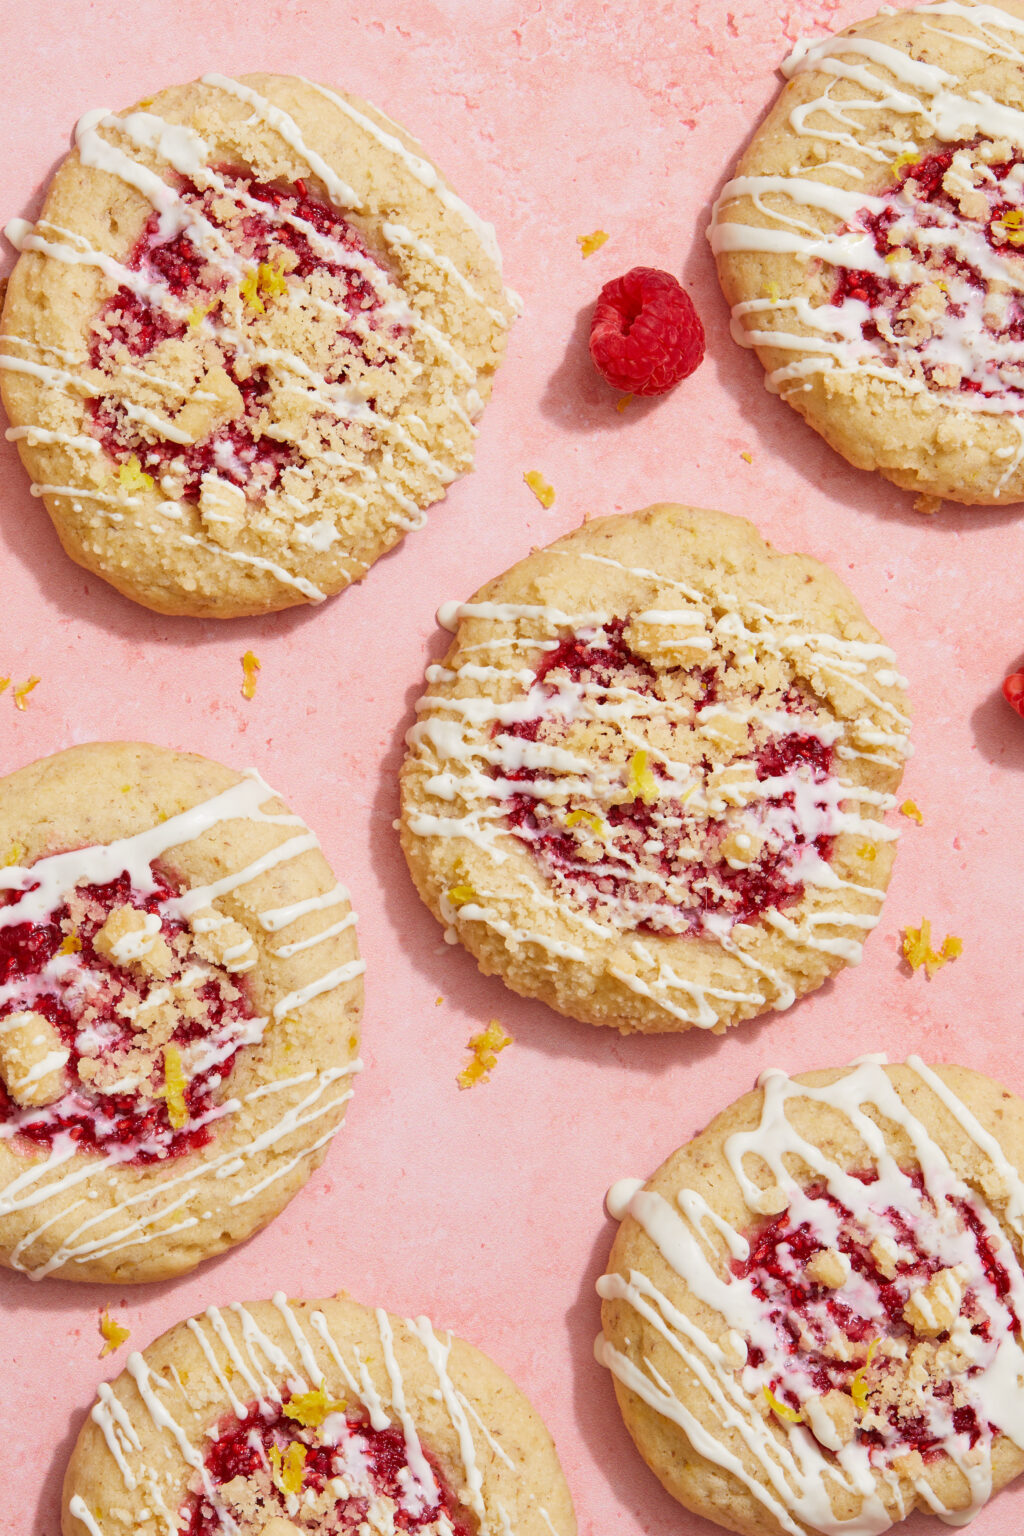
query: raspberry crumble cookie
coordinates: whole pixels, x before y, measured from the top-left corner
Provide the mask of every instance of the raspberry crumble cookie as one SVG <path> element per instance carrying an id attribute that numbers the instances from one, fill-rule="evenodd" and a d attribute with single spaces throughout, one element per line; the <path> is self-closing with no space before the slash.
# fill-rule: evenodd
<path id="1" fill-rule="evenodd" d="M 805 1536 L 805 1532 L 875 1536 L 918 1509 L 960 1526 L 1024 1468 L 1024 1276 L 1020 1268 L 1024 1228 L 1024 1103 L 974 1071 L 954 1066 L 928 1067 L 918 1058 L 892 1068 L 875 1056 L 845 1068 L 791 1078 L 774 1069 L 647 1181 L 624 1180 L 608 1193 L 609 1212 L 622 1223 L 598 1291 L 604 1300 L 597 1358 L 611 1370 L 624 1421 L 645 1460 L 671 1494 L 687 1508 L 745 1536 Z"/>
<path id="2" fill-rule="evenodd" d="M 1024 500 L 1024 5 L 1018 0 L 979 5 L 943 0 L 911 10 L 883 13 L 838 35 L 799 44 L 782 69 L 790 79 L 718 200 L 710 234 L 738 342 L 756 349 L 767 371 L 767 383 L 856 467 L 872 469 L 924 497 L 990 505 Z"/>
<path id="3" fill-rule="evenodd" d="M 318 1166 L 342 1121 L 357 1058 L 363 972 L 346 891 L 337 884 L 312 834 L 255 772 L 240 774 L 200 757 L 120 742 L 74 748 L 0 779 L 0 1261 L 36 1277 L 135 1281 L 167 1278 L 242 1240 L 271 1220 Z"/>
<path id="4" fill-rule="evenodd" d="M 280 1292 L 271 1300 L 210 1310 L 172 1328 L 143 1353 L 130 1356 L 125 1372 L 101 1392 L 75 1447 L 64 1483 L 63 1536 L 395 1536 L 575 1536 L 572 1504 L 551 1437 L 522 1392 L 487 1356 L 451 1334 L 437 1334 L 426 1317 L 404 1320 L 340 1297 L 320 1302 L 290 1301 Z"/>
<path id="5" fill-rule="evenodd" d="M 457 635 L 442 664 L 430 667 L 403 769 L 403 846 L 415 883 L 428 906 L 489 974 L 575 1018 L 634 1031 L 714 1030 L 789 1004 L 859 957 L 864 934 L 876 925 L 893 860 L 895 834 L 884 824 L 906 755 L 906 702 L 893 656 L 836 576 L 811 558 L 776 553 L 748 522 L 718 513 L 662 504 L 635 514 L 592 521 L 525 560 L 463 604 L 442 608 L 438 620 Z"/>
<path id="6" fill-rule="evenodd" d="M 370 105 L 302 78 L 210 74 L 118 114 L 90 111 L 76 125 L 76 148 L 56 174 L 37 224 L 14 220 L 5 232 L 22 254 L 10 282 L 0 332 L 0 381 L 18 450 L 70 556 L 137 601 L 159 612 L 219 617 L 256 614 L 323 599 L 361 577 L 472 464 L 475 429 L 503 351 L 514 299 L 502 286 L 495 234 L 448 187 L 413 139 Z"/>

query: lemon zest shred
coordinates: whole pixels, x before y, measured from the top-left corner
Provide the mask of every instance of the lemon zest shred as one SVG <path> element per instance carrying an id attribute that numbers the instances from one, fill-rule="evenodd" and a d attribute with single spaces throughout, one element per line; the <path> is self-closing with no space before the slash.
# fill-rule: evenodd
<path id="1" fill-rule="evenodd" d="M 556 494 L 553 488 L 538 471 L 528 471 L 523 474 L 524 481 L 536 498 L 545 509 L 549 509 L 554 503 Z"/>
<path id="2" fill-rule="evenodd" d="M 20 843 L 15 842 L 11 846 L 2 861 L 3 867 L 11 867 L 19 864 L 21 859 L 26 855 L 27 851 L 26 847 Z"/>
<path id="3" fill-rule="evenodd" d="M 648 765 L 648 753 L 642 749 L 633 753 L 628 764 L 627 788 L 630 798 L 634 801 L 641 799 L 645 805 L 651 805 L 657 802 L 659 794 L 656 780 Z"/>
<path id="4" fill-rule="evenodd" d="M 117 479 L 121 488 L 129 492 L 152 489 L 154 485 L 154 478 L 142 470 L 141 463 L 137 455 L 131 455 L 118 469 Z"/>
<path id="5" fill-rule="evenodd" d="M 449 902 L 457 908 L 472 902 L 477 902 L 479 898 L 478 894 L 471 885 L 460 885 L 450 889 L 446 894 Z"/>
<path id="6" fill-rule="evenodd" d="M 866 843 L 857 849 L 857 853 L 860 858 L 870 862 L 874 861 L 877 856 L 877 850 L 873 843 Z"/>
<path id="7" fill-rule="evenodd" d="M 282 295 L 288 291 L 283 266 L 280 262 L 273 264 L 261 262 L 257 269 L 257 279 L 259 291 L 270 297 Z"/>
<path id="8" fill-rule="evenodd" d="M 742 459 L 749 464 L 753 464 L 753 455 L 748 451 L 743 451 L 739 454 Z"/>
<path id="9" fill-rule="evenodd" d="M 761 296 L 767 298 L 772 305 L 776 305 L 779 301 L 781 297 L 781 290 L 779 284 L 773 280 L 763 284 L 761 292 Z"/>
<path id="10" fill-rule="evenodd" d="M 82 940 L 76 930 L 72 929 L 71 932 L 67 933 L 62 940 L 57 953 L 64 956 L 81 952 L 82 948 Z"/>
<path id="11" fill-rule="evenodd" d="M 496 1064 L 497 1054 L 513 1043 L 513 1037 L 507 1033 L 498 1019 L 492 1019 L 481 1034 L 471 1037 L 467 1047 L 473 1052 L 473 1058 L 457 1076 L 457 1082 L 460 1089 L 467 1089 L 488 1078 Z"/>
<path id="12" fill-rule="evenodd" d="M 259 292 L 259 268 L 253 268 L 245 277 L 239 287 L 240 295 L 247 308 L 258 314 L 265 313 L 265 306 Z"/>
<path id="13" fill-rule="evenodd" d="M 28 706 L 28 697 L 38 685 L 40 681 L 39 676 L 32 676 L 25 683 L 15 687 L 12 695 L 16 708 L 20 711 L 25 711 Z"/>
<path id="14" fill-rule="evenodd" d="M 10 684 L 11 680 L 10 676 L 5 677 L 0 677 L 0 693 L 4 692 Z"/>
<path id="15" fill-rule="evenodd" d="M 588 258 L 604 245 L 610 237 L 608 233 L 599 229 L 589 234 L 575 236 L 580 249 L 582 259 Z"/>
<path id="16" fill-rule="evenodd" d="M 633 393 L 629 393 L 622 396 L 617 400 L 615 409 L 620 413 L 623 413 L 633 401 L 635 397 Z"/>
<path id="17" fill-rule="evenodd" d="M 914 163 L 919 157 L 919 151 L 907 151 L 903 152 L 893 160 L 890 167 L 891 171 L 894 176 L 898 175 L 903 168 Z"/>
<path id="18" fill-rule="evenodd" d="M 963 953 L 963 941 L 955 935 L 947 935 L 937 953 L 933 948 L 930 921 L 923 919 L 918 929 L 910 927 L 904 928 L 901 949 L 904 957 L 915 973 L 922 965 L 929 979 L 945 964 L 958 958 Z"/>
<path id="19" fill-rule="evenodd" d="M 804 1415 L 780 1400 L 773 1392 L 769 1386 L 764 1385 L 762 1390 L 773 1412 L 784 1421 L 796 1424 L 804 1422 Z"/>
<path id="20" fill-rule="evenodd" d="M 184 1094 L 188 1082 L 183 1069 L 181 1051 L 171 1043 L 163 1047 L 164 1077 L 164 1095 L 167 1105 L 169 1122 L 174 1130 L 180 1129 L 187 1123 L 189 1116 Z"/>
<path id="21" fill-rule="evenodd" d="M 868 1400 L 867 1374 L 878 1346 L 880 1339 L 876 1337 L 870 1341 L 864 1365 L 854 1375 L 851 1382 L 850 1393 L 856 1406 L 862 1410 L 866 1409 Z"/>
<path id="22" fill-rule="evenodd" d="M 280 1448 L 274 1444 L 270 1449 L 270 1458 L 273 1482 L 283 1493 L 298 1495 L 302 1490 L 307 1451 L 305 1445 L 298 1441 L 293 1441 L 289 1446 L 283 1458 Z"/>
<path id="23" fill-rule="evenodd" d="M 587 825 L 596 835 L 603 837 L 606 830 L 605 824 L 600 816 L 595 813 L 580 809 L 576 809 L 570 813 L 566 819 L 566 827 L 571 828 L 581 824 Z"/>
<path id="24" fill-rule="evenodd" d="M 924 818 L 922 813 L 919 808 L 913 800 L 907 799 L 899 807 L 900 814 L 914 821 L 919 825 L 923 825 Z"/>
<path id="25" fill-rule="evenodd" d="M 257 674 L 261 669 L 261 662 L 251 650 L 247 650 L 242 656 L 241 661 L 243 672 L 243 680 L 241 688 L 241 693 L 245 699 L 251 701 L 255 696 L 257 685 Z"/>
<path id="26" fill-rule="evenodd" d="M 189 329 L 193 330 L 197 329 L 206 315 L 210 313 L 215 306 L 217 301 L 216 299 L 212 299 L 206 305 L 198 304 L 191 309 L 187 318 Z"/>
<path id="27" fill-rule="evenodd" d="M 283 1405 L 283 1414 L 306 1428 L 319 1428 L 330 1414 L 344 1411 L 347 1405 L 345 1401 L 334 1400 L 327 1396 L 324 1381 L 315 1389 L 302 1394 L 294 1395 Z"/>
<path id="28" fill-rule="evenodd" d="M 130 1337 L 130 1330 L 111 1316 L 108 1309 L 104 1309 L 99 1322 L 99 1332 L 105 1342 L 99 1357 L 101 1359 L 114 1352 Z"/>

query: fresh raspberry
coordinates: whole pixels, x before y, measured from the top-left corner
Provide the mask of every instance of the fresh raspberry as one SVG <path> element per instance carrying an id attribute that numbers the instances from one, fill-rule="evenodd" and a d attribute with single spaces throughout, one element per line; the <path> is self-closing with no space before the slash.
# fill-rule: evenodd
<path id="1" fill-rule="evenodd" d="M 590 352 L 598 371 L 615 388 L 641 396 L 655 396 L 667 392 L 696 369 L 704 356 L 705 338 L 702 324 L 690 298 L 676 278 L 664 271 L 638 266 L 602 287 L 591 323 Z"/>
<path id="2" fill-rule="evenodd" d="M 1024 718 L 1024 672 L 1017 672 L 1006 678 L 1002 686 L 1003 695 L 1012 708 Z"/>

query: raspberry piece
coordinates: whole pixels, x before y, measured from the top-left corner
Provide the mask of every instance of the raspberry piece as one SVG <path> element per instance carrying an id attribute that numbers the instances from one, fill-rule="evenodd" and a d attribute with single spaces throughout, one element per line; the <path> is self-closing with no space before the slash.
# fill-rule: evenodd
<path id="1" fill-rule="evenodd" d="M 1024 672 L 1018 672 L 1006 678 L 1002 686 L 1003 695 L 1012 708 L 1024 718 Z"/>
<path id="2" fill-rule="evenodd" d="M 672 274 L 653 268 L 637 267 L 602 287 L 591 323 L 590 352 L 598 371 L 614 387 L 643 397 L 666 393 L 695 370 L 704 356 L 705 338 L 702 323 L 688 294 Z"/>

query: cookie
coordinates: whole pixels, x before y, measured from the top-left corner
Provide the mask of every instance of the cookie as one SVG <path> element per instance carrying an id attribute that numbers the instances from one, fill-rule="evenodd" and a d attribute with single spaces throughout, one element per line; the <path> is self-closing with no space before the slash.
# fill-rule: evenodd
<path id="1" fill-rule="evenodd" d="M 279 1292 L 272 1300 L 212 1309 L 172 1328 L 141 1354 L 131 1355 L 124 1373 L 101 1392 L 74 1449 L 64 1483 L 63 1536 L 161 1536 L 165 1530 L 187 1531 L 189 1536 L 313 1536 L 391 1536 L 397 1530 L 437 1536 L 575 1536 L 571 1499 L 550 1436 L 526 1397 L 490 1359 L 450 1333 L 437 1334 L 426 1317 L 404 1320 L 340 1297 L 320 1302 L 292 1301 Z"/>
<path id="2" fill-rule="evenodd" d="M 243 774 L 198 757 L 133 743 L 78 746 L 0 779 L 0 1262 L 39 1278 L 134 1281 L 168 1279 L 251 1235 L 276 1215 L 319 1164 L 341 1123 L 356 1071 L 363 972 L 346 891 L 335 880 L 314 836 L 252 769 Z"/>
<path id="3" fill-rule="evenodd" d="M 1024 1102 L 976 1072 L 956 1066 L 929 1067 L 916 1057 L 897 1067 L 870 1056 L 846 1068 L 789 1078 L 776 1069 L 667 1161 L 648 1182 L 625 1180 L 608 1195 L 612 1216 L 624 1217 L 598 1290 L 604 1300 L 597 1358 L 611 1370 L 624 1421 L 645 1460 L 672 1495 L 687 1508 L 742 1536 L 880 1533 L 918 1509 L 960 1526 L 1024 1467 L 1024 1353 L 1021 1346 L 1024 1219 Z"/>
<path id="4" fill-rule="evenodd" d="M 22 254 L 11 278 L 0 324 L 0 383 L 19 452 L 70 556 L 131 598 L 161 613 L 229 617 L 318 602 L 362 577 L 373 561 L 424 520 L 424 512 L 472 462 L 475 429 L 503 351 L 514 299 L 502 286 L 495 234 L 456 196 L 410 135 L 367 103 L 305 79 L 259 74 L 234 79 L 212 73 L 121 113 L 89 112 L 76 125 L 77 147 L 58 170 L 36 225 L 15 219 L 5 232 Z"/>
<path id="5" fill-rule="evenodd" d="M 481 589 L 468 603 L 444 607 L 438 620 L 457 634 L 442 664 L 430 667 L 402 773 L 402 846 L 422 899 L 489 974 L 575 1018 L 628 1031 L 721 1030 L 734 1022 L 787 1006 L 859 956 L 865 934 L 876 924 L 893 859 L 895 835 L 884 823 L 906 754 L 907 708 L 893 657 L 840 580 L 813 559 L 776 553 L 749 523 L 720 513 L 662 504 L 639 513 L 589 522 Z"/>
<path id="6" fill-rule="evenodd" d="M 972 505 L 1024 500 L 1024 75 L 1024 4 L 1017 0 L 981 5 L 944 1 L 910 10 L 883 13 L 834 36 L 799 44 L 783 66 L 788 82 L 718 199 L 709 232 L 737 341 L 756 350 L 767 372 L 767 382 L 847 459 L 929 499 L 946 498 Z"/>

